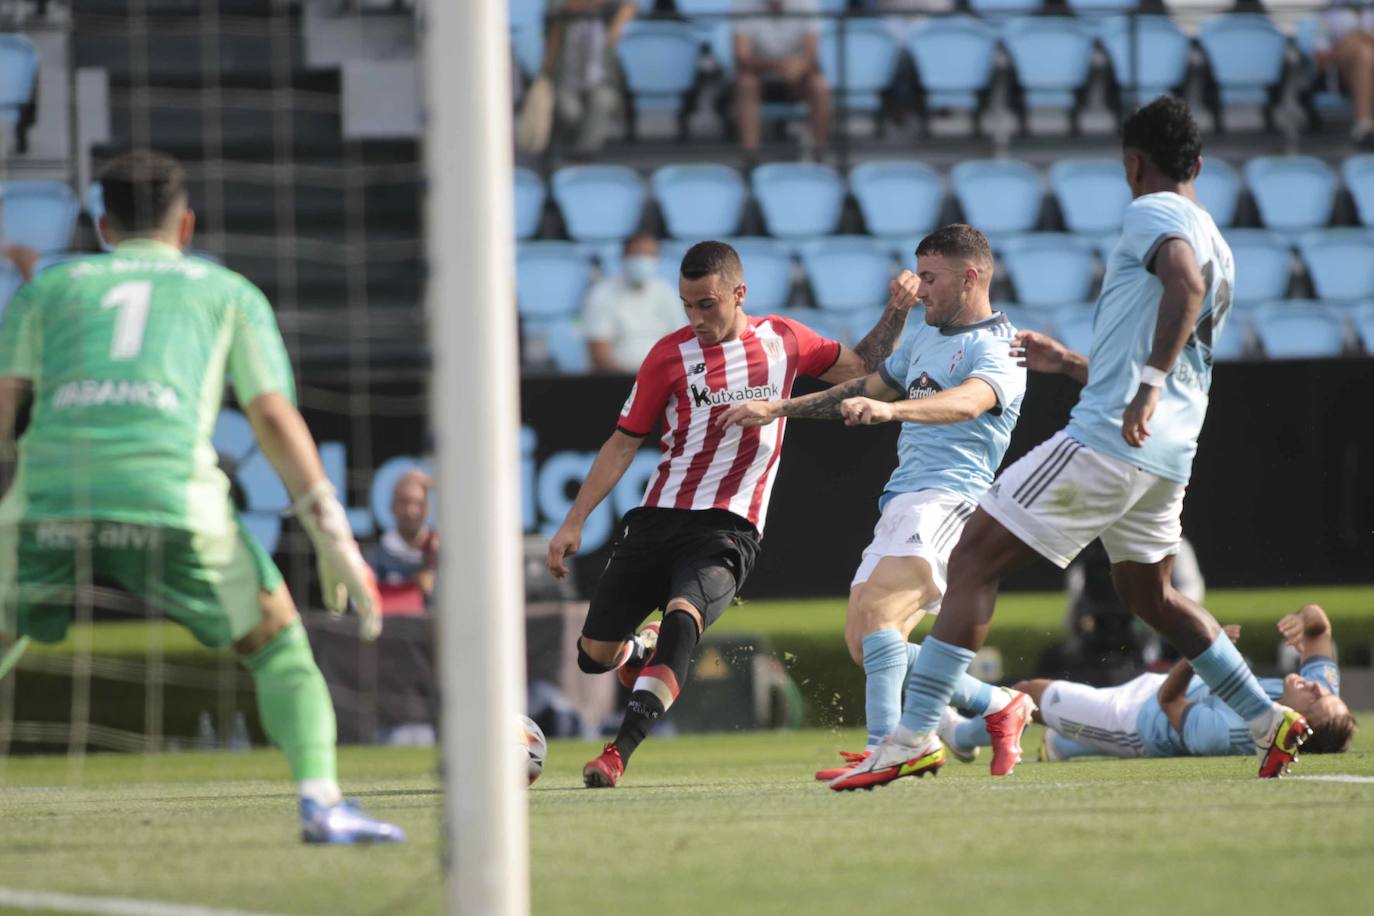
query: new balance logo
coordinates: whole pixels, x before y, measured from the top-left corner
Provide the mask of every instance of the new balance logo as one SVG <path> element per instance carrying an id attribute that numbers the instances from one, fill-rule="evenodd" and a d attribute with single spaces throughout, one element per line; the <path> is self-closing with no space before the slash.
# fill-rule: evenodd
<path id="1" fill-rule="evenodd" d="M 705 363 L 698 363 L 691 366 L 688 371 L 690 375 L 698 375 L 704 373 L 706 368 Z"/>
<path id="2" fill-rule="evenodd" d="M 693 383 L 690 387 L 694 408 L 707 407 L 758 400 L 771 400 L 780 398 L 780 387 L 775 384 L 763 386 L 749 386 L 733 389 L 712 390 L 709 386 L 699 386 Z"/>

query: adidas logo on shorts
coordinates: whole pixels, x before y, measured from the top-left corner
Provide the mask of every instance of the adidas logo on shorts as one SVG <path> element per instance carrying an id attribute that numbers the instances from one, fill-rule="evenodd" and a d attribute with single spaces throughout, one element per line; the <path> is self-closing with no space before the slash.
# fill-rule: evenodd
<path id="1" fill-rule="evenodd" d="M 919 533 L 915 533 L 909 537 L 906 542 L 909 545 L 920 545 L 923 543 Z"/>

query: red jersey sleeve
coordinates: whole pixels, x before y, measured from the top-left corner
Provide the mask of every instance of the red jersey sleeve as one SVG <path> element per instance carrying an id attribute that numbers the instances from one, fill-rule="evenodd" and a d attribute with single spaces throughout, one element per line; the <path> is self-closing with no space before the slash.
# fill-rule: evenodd
<path id="1" fill-rule="evenodd" d="M 798 373 L 805 376 L 818 377 L 829 371 L 837 361 L 841 352 L 841 345 L 838 341 L 824 337 L 800 322 L 789 318 L 774 318 L 791 330 L 797 340 L 798 356 Z"/>
<path id="2" fill-rule="evenodd" d="M 651 433 L 666 408 L 672 389 L 674 364 L 681 370 L 680 360 L 676 359 L 672 351 L 661 343 L 653 348 L 645 358 L 638 371 L 631 391 L 620 412 L 617 429 L 631 436 L 644 437 Z"/>

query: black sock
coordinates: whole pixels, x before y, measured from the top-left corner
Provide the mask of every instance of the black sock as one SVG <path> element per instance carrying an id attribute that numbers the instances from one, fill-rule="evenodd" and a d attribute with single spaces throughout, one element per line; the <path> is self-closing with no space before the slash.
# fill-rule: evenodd
<path id="1" fill-rule="evenodd" d="M 661 627 L 653 665 L 647 668 L 641 676 L 655 676 L 655 672 L 661 675 L 658 679 L 665 684 L 670 695 L 668 705 L 675 699 L 686 678 L 692 654 L 700 638 L 695 620 L 686 612 L 676 611 L 665 616 Z M 649 690 L 636 690 L 631 695 L 621 727 L 614 742 L 623 760 L 627 762 L 630 756 L 649 733 L 668 708 L 659 694 Z"/>

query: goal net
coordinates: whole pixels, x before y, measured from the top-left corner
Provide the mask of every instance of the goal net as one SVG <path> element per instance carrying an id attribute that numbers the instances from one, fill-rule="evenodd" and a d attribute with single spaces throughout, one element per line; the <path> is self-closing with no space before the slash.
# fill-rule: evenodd
<path id="1" fill-rule="evenodd" d="M 152 148 L 174 155 L 187 168 L 197 254 L 241 273 L 263 290 L 274 308 L 295 372 L 298 401 L 360 543 L 371 552 L 395 526 L 392 493 L 407 470 L 429 467 L 426 331 L 422 306 L 421 176 L 413 12 L 403 5 L 276 0 L 130 0 L 129 4 L 52 0 L 46 3 L 0 4 L 2 28 L 36 48 L 32 111 L 23 127 L 1 122 L 6 240 L 37 249 L 40 267 L 103 247 L 95 225 L 103 206 L 93 179 L 112 157 L 130 148 Z M 65 753 L 75 773 L 91 751 L 167 752 L 264 746 L 249 678 L 231 652 L 209 650 L 161 614 L 155 602 L 90 579 L 74 595 L 70 636 L 57 645 L 31 643 L 0 686 L 0 763 L 29 753 Z M 430 653 L 432 631 L 422 595 L 388 596 L 401 609 L 378 644 L 359 643 L 355 621 L 322 614 L 310 545 L 298 525 L 283 514 L 290 503 L 230 389 L 212 440 L 247 528 L 272 555 L 297 603 L 335 701 L 342 742 L 433 742 L 435 711 Z M 410 81 L 389 82 L 381 96 L 358 90 L 353 69 L 391 60 L 409 68 Z M 29 200 L 40 191 L 48 194 L 47 210 Z"/>

